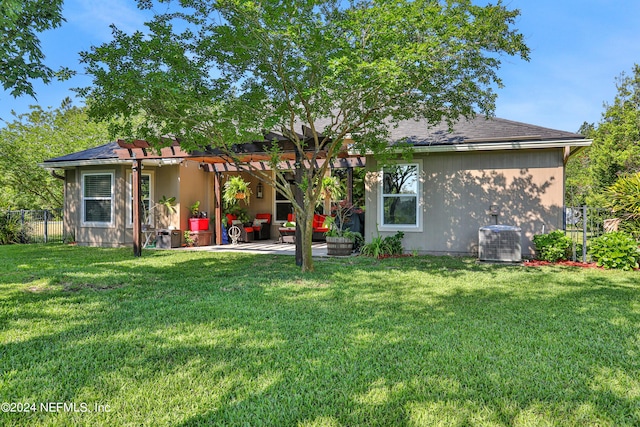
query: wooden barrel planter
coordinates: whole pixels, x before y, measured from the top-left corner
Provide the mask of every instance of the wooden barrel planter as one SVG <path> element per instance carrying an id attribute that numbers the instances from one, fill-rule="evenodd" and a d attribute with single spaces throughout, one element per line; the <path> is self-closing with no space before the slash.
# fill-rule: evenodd
<path id="1" fill-rule="evenodd" d="M 353 245 L 354 243 L 352 239 L 345 237 L 332 237 L 326 236 L 327 250 L 327 254 L 330 256 L 349 256 L 353 251 Z"/>

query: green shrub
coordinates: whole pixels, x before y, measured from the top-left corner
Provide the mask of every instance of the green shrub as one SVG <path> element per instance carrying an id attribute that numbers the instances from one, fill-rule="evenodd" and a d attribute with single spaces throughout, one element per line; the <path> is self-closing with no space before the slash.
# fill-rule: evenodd
<path id="1" fill-rule="evenodd" d="M 570 237 L 566 236 L 563 231 L 557 230 L 546 234 L 534 235 L 533 239 L 536 249 L 536 259 L 552 262 L 555 262 L 561 260 L 567 260 L 572 257 L 573 249 L 573 242 Z M 576 249 L 577 253 L 582 251 L 582 245 L 577 244 Z"/>
<path id="2" fill-rule="evenodd" d="M 620 177 L 617 181 L 606 190 L 605 197 L 604 206 L 611 208 L 612 212 L 622 219 L 619 227 L 621 231 L 631 234 L 636 239 L 640 239 L 640 173 Z"/>
<path id="3" fill-rule="evenodd" d="M 20 222 L 17 217 L 12 217 L 8 213 L 4 214 L 0 214 L 0 244 L 4 245 L 18 243 L 26 243 L 27 237 L 25 232 L 21 226 Z"/>
<path id="4" fill-rule="evenodd" d="M 619 225 L 619 231 L 625 232 L 630 235 L 637 240 L 640 240 L 640 220 L 622 220 Z"/>
<path id="5" fill-rule="evenodd" d="M 379 235 L 373 239 L 370 243 L 364 245 L 361 250 L 361 254 L 367 256 L 378 258 L 384 256 L 401 255 L 404 251 L 402 244 L 402 239 L 404 236 L 404 232 L 399 231 L 395 235 L 391 236 L 383 237 Z"/>
<path id="6" fill-rule="evenodd" d="M 605 205 L 613 210 L 614 213 L 619 214 L 626 220 L 640 220 L 640 172 L 635 174 L 621 177 L 612 185 L 606 190 L 606 198 Z"/>
<path id="7" fill-rule="evenodd" d="M 600 267 L 627 270 L 638 268 L 640 259 L 640 250 L 638 247 L 638 242 L 631 236 L 623 232 L 607 233 L 591 241 L 589 247 L 589 252 L 592 257 Z"/>

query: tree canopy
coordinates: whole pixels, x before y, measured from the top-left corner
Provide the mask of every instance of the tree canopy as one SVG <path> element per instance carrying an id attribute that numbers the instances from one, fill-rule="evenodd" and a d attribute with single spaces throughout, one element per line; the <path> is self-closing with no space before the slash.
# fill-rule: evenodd
<path id="1" fill-rule="evenodd" d="M 496 5 L 476 6 L 469 0 L 366 0 L 345 2 L 340 0 L 254 1 L 228 0 L 181 0 L 179 8 L 155 15 L 144 31 L 126 34 L 113 26 L 113 40 L 82 54 L 88 73 L 93 75 L 93 85 L 79 92 L 91 98 L 90 115 L 99 118 L 118 118 L 111 130 L 120 137 L 143 138 L 154 144 L 162 144 L 161 135 L 176 135 L 187 150 L 211 146 L 228 150 L 234 144 L 262 138 L 266 131 L 275 130 L 291 138 L 299 155 L 312 161 L 298 163 L 302 197 L 297 199 L 282 170 L 267 174 L 254 170 L 257 176 L 277 189 L 293 203 L 303 238 L 303 270 L 311 270 L 311 219 L 329 163 L 316 167 L 313 161 L 322 156 L 331 159 L 337 155 L 346 137 L 353 138 L 353 149 L 380 153 L 388 149 L 389 128 L 403 119 L 426 118 L 429 122 L 454 121 L 479 111 L 490 116 L 494 112 L 495 89 L 503 84 L 497 74 L 503 54 L 528 59 L 528 49 L 513 26 L 519 11 L 507 9 L 499 0 Z M 139 0 L 140 8 L 160 10 L 155 4 L 170 1 Z M 279 154 L 274 148 L 272 159 L 275 164 Z M 135 118 L 142 114 L 143 122 L 136 124 Z M 301 139 L 302 125 L 309 126 Z"/>
<path id="2" fill-rule="evenodd" d="M 47 171 L 37 165 L 44 160 L 104 144 L 109 135 L 105 124 L 90 122 L 84 108 L 72 107 L 71 102 L 67 98 L 59 108 L 45 110 L 38 106 L 32 106 L 30 112 L 17 116 L 0 131 L 0 187 L 0 207 L 7 209 L 27 209 L 58 208 L 63 206 L 63 181 L 55 178 Z"/>
<path id="3" fill-rule="evenodd" d="M 632 70 L 632 74 L 622 73 L 616 80 L 617 93 L 612 103 L 604 105 L 605 110 L 599 123 L 595 125 L 584 123 L 579 132 L 594 140 L 591 147 L 570 160 L 567 171 L 567 199 L 576 205 L 585 203 L 596 206 L 606 206 L 604 190 L 613 185 L 622 177 L 640 172 L 640 65 L 636 64 Z"/>
<path id="4" fill-rule="evenodd" d="M 39 34 L 46 30 L 58 28 L 64 20 L 62 13 L 63 0 L 1 0 L 0 5 L 0 71 L 0 82 L 5 90 L 9 90 L 12 96 L 16 97 L 27 94 L 35 98 L 36 94 L 33 87 L 33 80 L 41 80 L 46 84 L 56 77 L 63 79 L 70 76 L 71 71 L 65 68 L 55 71 L 44 64 L 45 56 L 40 47 Z"/>
<path id="5" fill-rule="evenodd" d="M 590 193 L 592 186 L 592 180 L 590 166 L 590 147 L 586 147 L 575 154 L 570 158 L 566 166 L 565 181 L 565 205 L 576 207 L 586 204 L 586 196 Z M 595 127 L 593 124 L 584 122 L 578 131 L 578 133 L 592 140 Z"/>
<path id="6" fill-rule="evenodd" d="M 623 72 L 616 82 L 617 93 L 612 104 L 607 105 L 601 121 L 594 132 L 594 142 L 591 152 L 592 177 L 595 186 L 594 190 L 598 191 L 615 183 L 620 175 L 640 172 L 640 65 L 636 64 L 630 75 Z"/>

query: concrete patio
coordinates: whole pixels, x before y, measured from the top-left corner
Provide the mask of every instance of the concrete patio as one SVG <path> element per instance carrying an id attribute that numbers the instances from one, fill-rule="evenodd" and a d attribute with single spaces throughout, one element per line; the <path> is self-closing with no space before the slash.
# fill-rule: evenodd
<path id="1" fill-rule="evenodd" d="M 260 254 L 269 254 L 288 255 L 295 256 L 295 244 L 284 243 L 280 243 L 276 240 L 262 240 L 246 243 L 239 243 L 235 245 L 231 244 L 223 245 L 217 245 L 185 248 L 180 249 L 186 250 L 218 252 L 236 252 Z M 325 242 L 314 242 L 312 246 L 312 256 L 317 257 L 327 257 L 327 247 Z"/>

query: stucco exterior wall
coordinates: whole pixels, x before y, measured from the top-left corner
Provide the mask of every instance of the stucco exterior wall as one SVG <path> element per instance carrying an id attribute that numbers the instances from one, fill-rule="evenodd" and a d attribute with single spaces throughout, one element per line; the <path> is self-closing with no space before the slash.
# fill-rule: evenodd
<path id="1" fill-rule="evenodd" d="M 564 195 L 564 178 L 563 155 L 561 148 L 528 150 L 434 153 L 413 156 L 422 163 L 421 175 L 422 191 L 419 202 L 422 215 L 422 231 L 406 232 L 403 242 L 405 249 L 421 253 L 465 255 L 477 255 L 478 227 L 492 224 L 494 220 L 489 211 L 491 205 L 497 205 L 499 210 L 498 223 L 522 227 L 522 253 L 525 257 L 533 255 L 532 235 L 562 228 L 562 211 Z M 379 167 L 375 159 L 370 156 L 367 160 L 367 174 L 366 221 L 365 240 L 370 241 L 372 236 L 376 235 L 376 225 L 379 220 Z M 393 235 L 394 231 L 384 231 L 380 235 Z"/>
<path id="2" fill-rule="evenodd" d="M 66 229 L 69 233 L 73 233 L 79 245 L 110 247 L 124 246 L 126 242 L 126 208 L 125 197 L 126 191 L 125 180 L 126 168 L 121 165 L 104 165 L 106 166 L 84 167 L 67 170 L 65 176 L 65 206 L 64 221 Z M 114 178 L 113 221 L 110 225 L 90 226 L 82 223 L 82 173 L 99 172 L 112 173 Z"/>
<path id="3" fill-rule="evenodd" d="M 79 167 L 65 171 L 65 202 L 64 225 L 68 233 L 73 233 L 79 245 L 110 247 L 130 246 L 133 241 L 133 230 L 128 218 L 127 187 L 131 167 L 127 165 L 110 165 L 98 167 Z M 201 200 L 201 210 L 208 211 L 213 210 L 212 174 L 199 170 L 197 163 L 191 162 L 190 166 L 168 165 L 161 167 L 145 166 L 142 174 L 151 173 L 153 177 L 153 194 L 156 201 L 163 196 L 176 198 L 177 213 L 169 216 L 162 207 L 153 212 L 156 229 L 172 226 L 184 230 L 188 229 L 189 206 L 197 200 Z M 82 174 L 93 172 L 112 172 L 114 176 L 113 222 L 109 225 L 101 226 L 87 226 L 82 224 Z"/>
<path id="4" fill-rule="evenodd" d="M 179 206 L 180 202 L 179 198 L 180 192 L 180 165 L 168 165 L 154 168 L 155 174 L 155 197 L 156 201 L 160 199 L 165 195 L 167 198 L 176 197 L 176 207 L 177 213 L 171 214 L 164 208 L 159 208 L 156 216 L 158 221 L 156 227 L 165 229 L 170 227 L 179 228 L 180 222 L 180 211 Z"/>
<path id="5" fill-rule="evenodd" d="M 188 220 L 190 216 L 190 208 L 196 201 L 200 201 L 199 211 L 208 213 L 210 219 L 214 212 L 214 207 L 213 174 L 200 169 L 198 162 L 190 161 L 184 161 L 179 168 L 178 183 L 179 191 L 177 195 L 177 206 L 179 217 L 180 230 L 188 230 Z M 210 231 L 214 224 L 210 224 Z"/>
<path id="6" fill-rule="evenodd" d="M 168 198 L 172 197 L 176 197 L 176 204 L 180 201 L 178 200 L 179 190 L 179 181 L 180 165 L 167 165 L 161 167 L 145 166 L 141 174 L 152 174 L 153 184 L 153 197 L 156 202 L 164 196 Z M 155 229 L 166 229 L 172 226 L 177 229 L 180 221 L 179 211 L 175 214 L 171 215 L 167 212 L 164 207 L 157 207 L 152 212 L 154 219 L 154 225 Z M 129 223 L 127 210 L 128 206 L 126 201 L 127 193 L 126 188 L 128 184 L 130 169 L 126 168 L 126 172 L 124 175 L 125 194 L 122 201 L 125 207 L 122 212 L 125 222 L 125 245 L 130 247 L 133 243 L 133 225 Z"/>
<path id="7" fill-rule="evenodd" d="M 77 232 L 76 225 L 79 220 L 79 201 L 78 197 L 79 193 L 78 186 L 78 182 L 76 177 L 78 173 L 78 168 L 65 170 L 64 193 L 63 226 L 65 235 L 76 239 Z"/>

